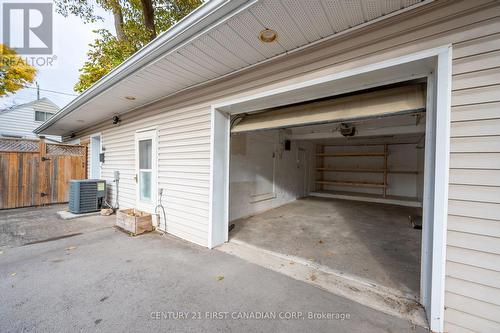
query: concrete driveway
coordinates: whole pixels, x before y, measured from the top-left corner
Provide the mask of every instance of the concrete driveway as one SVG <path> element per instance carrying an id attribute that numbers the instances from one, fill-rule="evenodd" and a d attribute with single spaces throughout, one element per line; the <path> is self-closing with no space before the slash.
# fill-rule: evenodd
<path id="1" fill-rule="evenodd" d="M 48 241 L 60 238 L 69 237 L 86 232 L 107 228 L 113 225 L 115 220 L 115 216 L 94 218 L 96 217 L 83 217 L 76 220 L 63 220 L 58 217 L 57 212 L 68 209 L 66 205 L 53 205 L 51 206 L 32 208 L 33 207 L 4 210 L 0 210 L 0 248 L 5 247 L 12 247 Z"/>
<path id="2" fill-rule="evenodd" d="M 412 327 L 409 323 L 363 306 L 315 287 L 215 250 L 204 249 L 170 236 L 151 233 L 136 237 L 131 237 L 111 227 L 113 218 L 93 217 L 63 221 L 53 215 L 56 209 L 29 209 L 45 215 L 47 222 L 22 224 L 18 219 L 17 224 L 25 226 L 24 234 L 49 236 L 36 228 L 65 226 L 67 234 L 26 242 L 13 235 L 2 243 L 0 258 L 0 332 L 41 331 L 59 332 L 76 331 L 93 331 L 112 332 L 139 331 L 143 332 L 165 330 L 195 332 L 233 331 L 240 332 L 427 332 L 423 329 Z M 6 211 L 0 211 L 0 225 L 5 225 Z M 11 210 L 9 216 L 17 214 Z"/>

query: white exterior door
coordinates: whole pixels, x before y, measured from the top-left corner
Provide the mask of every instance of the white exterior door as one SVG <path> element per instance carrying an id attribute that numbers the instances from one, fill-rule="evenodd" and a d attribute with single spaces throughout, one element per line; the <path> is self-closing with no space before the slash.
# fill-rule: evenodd
<path id="1" fill-rule="evenodd" d="M 148 212 L 153 213 L 156 205 L 157 179 L 157 134 L 156 130 L 148 130 L 146 131 L 137 132 L 135 136 L 135 158 L 136 172 L 135 176 L 136 186 L 136 205 L 137 209 Z"/>

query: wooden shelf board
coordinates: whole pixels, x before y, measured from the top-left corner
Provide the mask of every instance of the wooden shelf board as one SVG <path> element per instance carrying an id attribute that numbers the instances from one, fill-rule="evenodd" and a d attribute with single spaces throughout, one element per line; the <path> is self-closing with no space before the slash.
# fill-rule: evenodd
<path id="1" fill-rule="evenodd" d="M 382 152 L 367 152 L 363 153 L 359 152 L 345 152 L 343 153 L 319 153 L 315 155 L 318 157 L 383 157 L 387 155 L 386 153 Z"/>
<path id="2" fill-rule="evenodd" d="M 340 186 L 364 187 L 368 187 L 383 188 L 387 187 L 387 185 L 383 183 L 376 183 L 364 182 L 344 181 L 333 181 L 317 180 L 316 183 L 319 184 L 329 185 Z"/>
<path id="3" fill-rule="evenodd" d="M 308 194 L 312 196 L 339 199 L 359 201 L 381 203 L 404 206 L 411 207 L 417 207 L 421 208 L 422 205 L 417 198 L 394 196 L 389 195 L 385 198 L 378 194 L 351 192 L 328 191 L 322 190 L 324 191 L 315 191 Z"/>
<path id="4" fill-rule="evenodd" d="M 370 169 L 354 168 L 350 169 L 332 168 L 324 167 L 326 168 L 316 168 L 317 171 L 336 172 L 351 172 L 372 173 L 383 173 L 386 171 L 383 169 Z M 387 170 L 387 173 L 398 174 L 418 174 L 418 171 L 404 170 Z"/>
<path id="5" fill-rule="evenodd" d="M 334 168 L 330 168 L 324 167 L 326 168 L 317 168 L 317 171 L 322 171 L 341 172 L 357 172 L 376 173 L 383 173 L 384 171 L 384 169 L 368 169 L 356 168 L 348 169 Z"/>
<path id="6" fill-rule="evenodd" d="M 418 174 L 418 171 L 406 170 L 389 170 L 388 173 L 399 174 Z"/>

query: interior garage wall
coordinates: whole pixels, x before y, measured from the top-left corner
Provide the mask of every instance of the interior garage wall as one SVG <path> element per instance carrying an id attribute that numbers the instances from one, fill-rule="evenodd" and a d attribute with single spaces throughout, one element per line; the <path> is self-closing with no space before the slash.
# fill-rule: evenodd
<path id="1" fill-rule="evenodd" d="M 417 172 L 416 174 L 388 173 L 388 183 L 387 194 L 393 196 L 398 196 L 412 198 L 421 198 L 423 178 L 423 166 L 418 157 L 419 151 L 416 144 L 390 144 L 388 147 L 388 169 L 395 171 L 413 171 Z M 381 156 L 354 156 L 350 157 L 323 157 L 324 167 L 340 169 L 350 169 L 354 168 L 365 169 L 384 169 L 384 158 Z M 341 172 L 319 171 L 319 177 L 324 180 L 329 181 L 379 182 L 384 182 L 384 173 L 348 172 Z M 365 153 L 370 152 L 377 153 L 382 153 L 384 149 L 383 145 L 369 146 L 325 146 L 324 153 Z M 382 194 L 382 189 L 376 188 L 348 186 L 350 187 L 327 185 L 323 184 L 323 190 L 363 193 Z"/>
<path id="2" fill-rule="evenodd" d="M 284 141 L 285 137 L 282 131 L 272 130 L 231 134 L 230 185 L 229 220 L 231 221 L 239 218 L 246 217 L 274 208 L 295 200 L 306 195 L 310 181 L 310 157 L 314 148 L 311 143 L 295 141 L 291 142 L 291 151 L 284 150 Z"/>

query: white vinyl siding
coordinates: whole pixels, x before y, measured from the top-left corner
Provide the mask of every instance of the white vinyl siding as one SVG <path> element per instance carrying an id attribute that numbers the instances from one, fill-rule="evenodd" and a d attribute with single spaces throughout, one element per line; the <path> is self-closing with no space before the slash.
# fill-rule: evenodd
<path id="1" fill-rule="evenodd" d="M 30 106 L 22 107 L 22 106 L 15 109 L 7 111 L 0 112 L 0 135 L 13 135 L 25 137 L 32 138 L 36 137 L 32 132 L 36 125 L 34 118 L 34 109 Z"/>
<path id="2" fill-rule="evenodd" d="M 210 154 L 210 105 L 283 86 L 449 44 L 453 46 L 453 65 L 451 125 L 450 185 L 445 304 L 445 332 L 487 332 L 500 331 L 500 313 L 497 295 L 499 290 L 500 256 L 498 245 L 500 238 L 500 204 L 498 198 L 500 163 L 499 133 L 500 123 L 500 86 L 497 73 L 500 66 L 500 3 L 486 0 L 468 1 L 434 2 L 427 11 L 424 7 L 388 20 L 312 49 L 296 53 L 229 78 L 178 95 L 157 103 L 155 107 L 135 112 L 136 116 L 124 115 L 122 125 L 113 128 L 109 123 L 78 134 L 82 136 L 101 131 L 107 156 L 102 175 L 111 183 L 114 170 L 121 170 L 120 203 L 122 208 L 134 206 L 135 186 L 133 182 L 133 136 L 135 130 L 155 126 L 159 131 L 159 187 L 165 188 L 164 204 L 166 208 L 168 231 L 187 240 L 206 246 L 208 237 Z"/>
<path id="3" fill-rule="evenodd" d="M 51 115 L 59 110 L 57 106 L 45 99 L 40 100 L 15 107 L 10 110 L 6 110 L 0 111 L 0 135 L 7 135 L 24 137 L 29 138 L 37 138 L 38 136 L 32 132 L 44 122 L 42 121 L 36 121 L 36 112 L 41 112 L 44 116 L 50 113 Z M 53 140 L 61 141 L 61 137 L 57 136 L 47 135 L 46 137 Z"/>
<path id="4" fill-rule="evenodd" d="M 89 134 L 100 132 L 106 161 L 102 164 L 101 178 L 106 179 L 108 183 L 109 200 L 114 205 L 116 189 L 113 180 L 115 170 L 120 171 L 119 192 L 119 205 L 121 209 L 136 207 L 135 158 L 134 136 L 136 131 L 156 127 L 158 135 L 158 189 L 164 188 L 162 203 L 166 212 L 166 220 L 167 232 L 200 245 L 208 247 L 208 217 L 210 134 L 210 108 L 206 106 L 196 109 L 156 110 L 156 114 L 146 117 L 129 114 L 122 116 L 120 125 L 90 131 Z M 164 223 L 162 214 L 160 226 L 163 230 Z M 89 157 L 91 152 L 89 147 Z"/>
<path id="5" fill-rule="evenodd" d="M 500 104 L 500 70 L 500 33 L 490 35 L 454 44 L 452 103 L 451 145 L 449 201 L 448 244 L 448 258 L 446 274 L 446 320 L 465 329 L 480 332 L 500 331 L 500 257 Z"/>

